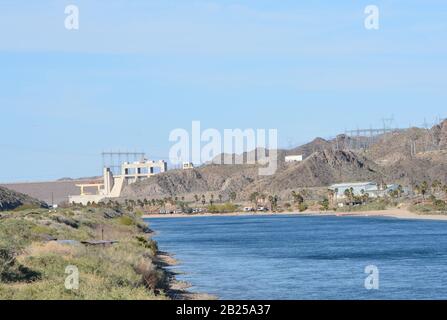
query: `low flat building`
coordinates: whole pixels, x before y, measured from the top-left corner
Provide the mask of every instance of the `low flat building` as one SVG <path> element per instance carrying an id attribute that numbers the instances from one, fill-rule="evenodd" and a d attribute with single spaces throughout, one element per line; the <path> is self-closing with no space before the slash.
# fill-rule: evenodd
<path id="1" fill-rule="evenodd" d="M 290 155 L 285 157 L 285 161 L 286 163 L 301 162 L 303 161 L 303 155 Z"/>
<path id="2" fill-rule="evenodd" d="M 391 191 L 397 190 L 399 186 L 395 184 L 386 185 L 382 185 L 375 182 L 354 182 L 352 183 L 347 183 L 333 184 L 328 189 L 334 191 L 334 200 L 342 200 L 346 199 L 345 191 L 352 189 L 354 196 L 361 196 L 367 194 L 371 198 L 382 197 L 386 195 Z"/>
<path id="3" fill-rule="evenodd" d="M 183 164 L 182 169 L 185 170 L 194 169 L 194 164 L 191 162 L 183 162 Z"/>

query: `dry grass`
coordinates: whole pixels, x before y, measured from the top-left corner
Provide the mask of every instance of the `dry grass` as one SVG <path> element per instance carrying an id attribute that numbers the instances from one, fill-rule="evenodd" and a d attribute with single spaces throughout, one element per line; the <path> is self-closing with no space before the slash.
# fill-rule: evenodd
<path id="1" fill-rule="evenodd" d="M 26 248 L 24 254 L 21 256 L 38 256 L 50 254 L 54 254 L 56 255 L 73 257 L 75 253 L 78 249 L 72 246 L 68 245 L 61 244 L 54 241 L 49 241 L 51 242 L 41 243 L 35 242 L 30 245 Z"/>
<path id="2" fill-rule="evenodd" d="M 108 300 L 116 300 L 167 299 L 165 292 L 167 278 L 164 270 L 157 267 L 153 260 L 157 252 L 155 243 L 144 234 L 139 226 L 142 222 L 139 217 L 130 212 L 112 219 L 106 219 L 101 208 L 94 209 L 85 208 L 83 209 L 64 209 L 52 214 L 47 210 L 4 213 L 0 228 L 0 250 L 5 260 L 1 264 L 0 274 L 5 281 L 0 281 L 0 299 L 18 299 L 57 300 L 61 299 Z M 79 271 L 79 290 L 69 290 L 65 289 L 66 269 L 68 265 L 76 266 Z M 103 247 L 87 247 L 80 244 L 80 240 L 99 240 L 103 235 L 106 240 L 118 240 L 119 244 Z M 72 245 L 43 240 L 47 236 L 55 237 L 60 240 L 76 240 Z"/>

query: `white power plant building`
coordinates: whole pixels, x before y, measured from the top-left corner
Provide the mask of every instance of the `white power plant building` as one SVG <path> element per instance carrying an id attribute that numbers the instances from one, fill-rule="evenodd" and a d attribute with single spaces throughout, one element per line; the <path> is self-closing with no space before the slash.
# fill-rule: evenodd
<path id="1" fill-rule="evenodd" d="M 162 173 L 167 171 L 167 164 L 164 160 L 158 161 L 150 161 L 145 159 L 145 160 L 133 162 L 124 162 L 121 166 L 121 175 L 113 175 L 111 168 L 105 167 L 103 170 L 103 183 L 99 183 L 77 184 L 76 186 L 80 188 L 80 195 L 73 196 L 69 196 L 69 202 L 79 204 L 97 203 L 107 198 L 116 198 L 120 197 L 123 187 L 143 179 L 146 179 L 158 173 Z M 89 193 L 84 190 L 94 188 L 96 193 Z"/>

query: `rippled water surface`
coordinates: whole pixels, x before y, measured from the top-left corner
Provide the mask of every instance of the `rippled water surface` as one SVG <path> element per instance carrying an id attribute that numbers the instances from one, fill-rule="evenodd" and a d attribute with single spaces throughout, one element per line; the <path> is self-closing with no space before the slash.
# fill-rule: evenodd
<path id="1" fill-rule="evenodd" d="M 382 218 L 291 216 L 281 216 L 251 217 L 203 217 L 148 219 L 151 228 L 158 232 L 156 238 L 161 250 L 172 253 L 182 263 L 175 269 L 186 273 L 177 277 L 193 284 L 192 291 L 210 293 L 222 299 L 447 299 L 447 223 L 439 221 L 405 220 Z M 365 290 L 365 268 L 368 264 L 379 267 L 379 290 Z"/>

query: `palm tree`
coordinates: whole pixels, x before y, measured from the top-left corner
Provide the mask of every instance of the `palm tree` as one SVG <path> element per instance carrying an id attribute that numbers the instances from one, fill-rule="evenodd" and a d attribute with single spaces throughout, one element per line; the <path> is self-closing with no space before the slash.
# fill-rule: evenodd
<path id="1" fill-rule="evenodd" d="M 272 212 L 276 212 L 278 204 L 279 197 L 276 195 L 272 196 L 269 196 L 268 198 L 271 206 L 271 210 Z"/>
<path id="2" fill-rule="evenodd" d="M 436 181 L 433 181 L 432 185 L 432 189 L 433 193 L 437 193 L 441 188 L 442 187 L 442 183 L 438 180 L 434 180 Z"/>
<path id="3" fill-rule="evenodd" d="M 257 209 L 258 205 L 258 200 L 259 194 L 258 192 L 254 192 L 250 195 L 249 200 L 255 205 L 255 209 Z"/>
<path id="4" fill-rule="evenodd" d="M 333 206 L 335 194 L 335 191 L 331 189 L 327 189 L 328 197 L 329 206 Z"/>
<path id="5" fill-rule="evenodd" d="M 295 200 L 296 195 L 296 191 L 293 190 L 291 193 L 292 198 Z"/>
<path id="6" fill-rule="evenodd" d="M 221 195 L 223 194 L 220 194 L 218 195 L 219 201 L 220 202 L 222 203 L 223 196 Z"/>
<path id="7" fill-rule="evenodd" d="M 403 187 L 402 185 L 399 185 L 397 189 L 398 194 L 398 198 L 400 198 L 403 193 L 404 192 Z"/>
<path id="8" fill-rule="evenodd" d="M 270 203 L 270 207 L 272 208 L 270 208 L 273 213 L 274 209 L 273 205 L 274 199 L 274 197 L 270 195 L 268 198 L 268 199 Z"/>
<path id="9" fill-rule="evenodd" d="M 202 195 L 202 205 L 205 205 L 206 201 L 206 199 L 205 195 Z"/>
<path id="10" fill-rule="evenodd" d="M 304 202 L 304 197 L 300 194 L 302 193 L 298 193 L 294 191 L 291 192 L 293 193 L 291 193 L 294 200 L 294 203 L 300 205 Z"/>
<path id="11" fill-rule="evenodd" d="M 344 192 L 344 195 L 348 200 L 350 204 L 353 202 L 354 195 L 354 191 L 352 187 L 350 189 L 346 189 Z"/>
<path id="12" fill-rule="evenodd" d="M 267 197 L 267 195 L 265 194 L 261 194 L 260 197 L 263 203 L 264 204 Z"/>
<path id="13" fill-rule="evenodd" d="M 416 185 L 413 190 L 415 192 L 413 193 L 420 194 L 421 193 L 421 189 L 419 185 Z"/>
<path id="14" fill-rule="evenodd" d="M 424 180 L 420 187 L 420 192 L 422 195 L 424 200 L 425 200 L 425 196 L 428 190 L 428 183 L 425 181 Z"/>
<path id="15" fill-rule="evenodd" d="M 196 203 L 200 202 L 199 201 L 199 197 L 196 193 L 194 196 L 194 198 Z"/>

